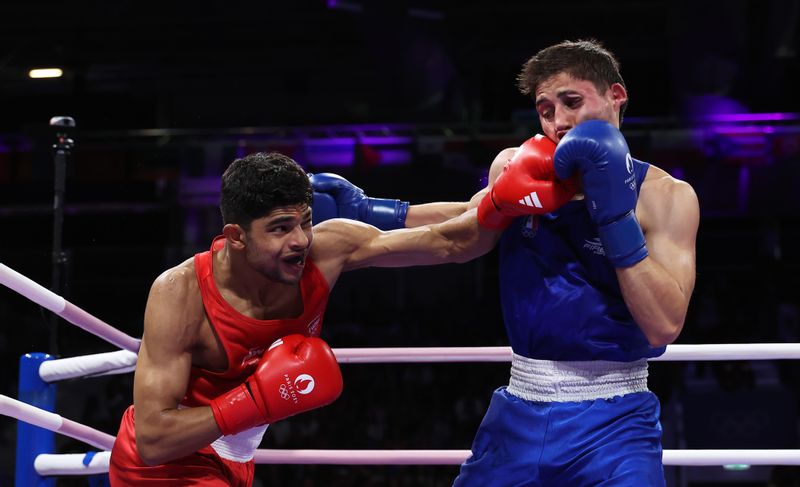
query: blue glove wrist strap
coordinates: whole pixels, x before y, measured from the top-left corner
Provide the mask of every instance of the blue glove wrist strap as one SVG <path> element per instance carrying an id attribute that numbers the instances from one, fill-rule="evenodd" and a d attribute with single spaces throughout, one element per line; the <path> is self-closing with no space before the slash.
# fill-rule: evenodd
<path id="1" fill-rule="evenodd" d="M 368 204 L 361 220 L 382 230 L 391 230 L 405 227 L 405 223 L 409 204 L 410 203 L 394 199 L 373 198 L 369 197 L 367 200 Z"/>
<path id="2" fill-rule="evenodd" d="M 599 236 L 604 248 L 607 257 L 615 267 L 630 267 L 647 257 L 648 253 L 645 243 L 643 232 L 632 209 L 620 219 L 608 224 L 599 227 Z"/>

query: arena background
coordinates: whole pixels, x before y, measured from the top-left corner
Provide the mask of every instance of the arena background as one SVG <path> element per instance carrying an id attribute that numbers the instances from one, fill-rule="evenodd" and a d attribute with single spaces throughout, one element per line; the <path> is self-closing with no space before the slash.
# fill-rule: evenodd
<path id="1" fill-rule="evenodd" d="M 63 296 L 134 337 L 141 334 L 143 307 L 151 282 L 161 271 L 206 248 L 222 226 L 217 206 L 219 174 L 230 161 L 252 151 L 278 150 L 291 156 L 311 172 L 334 171 L 350 179 L 372 196 L 401 198 L 415 203 L 466 199 L 481 187 L 494 154 L 529 137 L 539 129 L 530 101 L 515 91 L 515 77 L 523 61 L 542 47 L 566 39 L 596 37 L 619 56 L 631 99 L 623 129 L 635 156 L 652 162 L 693 184 L 701 202 L 697 285 L 680 343 L 793 342 L 800 340 L 800 201 L 800 82 L 798 1 L 576 1 L 507 3 L 483 1 L 386 2 L 329 0 L 312 2 L 2 2 L 0 17 L 0 261 L 45 285 L 50 286 L 55 135 L 46 123 L 55 114 L 75 117 L 75 148 L 67 166 Z M 422 448 L 467 449 L 494 388 L 507 382 L 507 364 L 453 364 L 445 365 L 344 365 L 345 392 L 333 406 L 272 425 L 262 446 L 266 448 Z M 499 311 L 495 255 L 466 264 L 396 270 L 365 270 L 343 275 L 332 296 L 322 335 L 333 347 L 507 345 Z M 665 448 L 798 448 L 798 366 L 792 361 L 651 364 L 651 387 L 662 399 Z M 53 329 L 50 314 L 5 288 L 0 289 L 0 393 L 15 397 L 19 355 L 33 350 L 68 356 L 112 350 L 111 346 L 63 322 Z M 260 465 L 255 485 L 340 486 L 449 486 L 457 467 L 329 467 Z M 132 375 L 59 384 L 58 413 L 115 435 L 122 411 L 132 400 Z M 743 470 L 668 467 L 669 485 L 800 485 L 797 469 L 758 467 Z M 16 423 L 0 417 L 0 486 L 13 484 Z M 65 75 L 58 79 L 28 79 L 29 68 L 61 67 Z M 59 437 L 59 452 L 86 452 L 86 445 Z M 87 485 L 85 480 L 61 480 L 58 485 Z"/>

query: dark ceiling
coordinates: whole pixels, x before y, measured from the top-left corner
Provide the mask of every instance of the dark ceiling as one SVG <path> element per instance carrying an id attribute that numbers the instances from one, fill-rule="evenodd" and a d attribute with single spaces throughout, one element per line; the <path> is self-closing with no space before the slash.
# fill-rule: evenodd
<path id="1" fill-rule="evenodd" d="M 723 97 L 753 111 L 798 111 L 797 0 L 764 2 L 610 1 L 505 2 L 473 1 L 398 2 L 329 0 L 313 2 L 174 2 L 92 1 L 60 2 L 4 2 L 0 8 L 0 101 L 3 111 L 0 132 L 15 132 L 62 113 L 74 115 L 83 128 L 209 127 L 265 126 L 379 122 L 483 122 L 508 120 L 514 111 L 529 109 L 528 101 L 516 92 L 513 80 L 521 63 L 541 47 L 567 38 L 596 37 L 619 55 L 632 100 L 629 115 L 666 116 L 685 114 L 699 97 Z M 27 80 L 30 67 L 64 66 L 65 77 L 53 80 Z"/>

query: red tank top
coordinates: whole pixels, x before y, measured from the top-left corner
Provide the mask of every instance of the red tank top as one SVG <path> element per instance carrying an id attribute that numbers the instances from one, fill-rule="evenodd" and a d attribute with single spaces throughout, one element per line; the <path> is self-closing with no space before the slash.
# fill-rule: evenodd
<path id="1" fill-rule="evenodd" d="M 307 257 L 300 284 L 304 312 L 298 318 L 259 320 L 242 315 L 224 300 L 215 283 L 212 270 L 213 253 L 224 247 L 225 241 L 221 236 L 215 238 L 211 246 L 211 250 L 196 254 L 194 258 L 195 269 L 206 314 L 226 353 L 229 368 L 222 372 L 215 372 L 192 366 L 186 394 L 181 404 L 188 406 L 207 406 L 210 400 L 242 383 L 254 371 L 263 351 L 277 339 L 290 334 L 298 333 L 307 336 L 319 336 L 329 293 L 329 287 L 323 276 L 311 259 Z"/>

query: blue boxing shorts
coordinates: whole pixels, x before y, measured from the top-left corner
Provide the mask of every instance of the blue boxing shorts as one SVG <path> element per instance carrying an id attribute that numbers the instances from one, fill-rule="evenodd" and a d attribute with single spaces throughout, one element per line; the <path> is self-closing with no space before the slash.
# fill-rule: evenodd
<path id="1" fill-rule="evenodd" d="M 453 487 L 551 486 L 665 486 L 662 461 L 661 428 L 659 421 L 660 407 L 657 397 L 649 391 L 635 392 L 613 397 L 578 401 L 535 401 L 524 399 L 509 392 L 507 387 L 501 387 L 494 392 L 490 405 L 472 445 L 472 454 L 462 466 Z"/>

